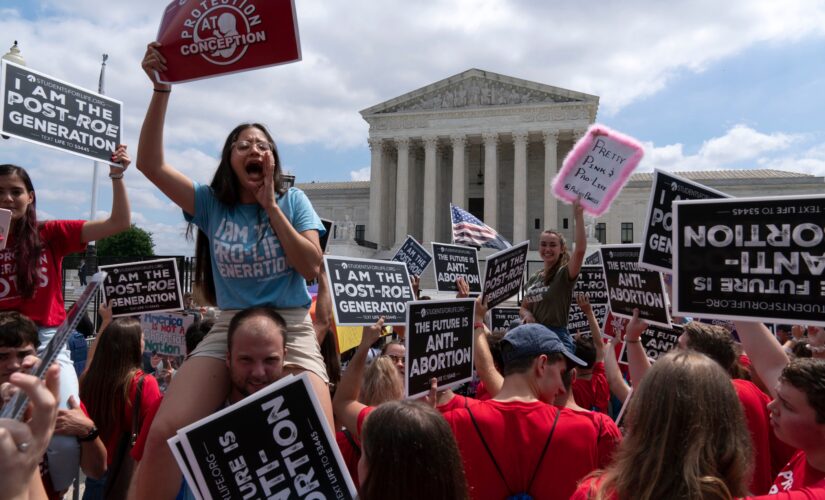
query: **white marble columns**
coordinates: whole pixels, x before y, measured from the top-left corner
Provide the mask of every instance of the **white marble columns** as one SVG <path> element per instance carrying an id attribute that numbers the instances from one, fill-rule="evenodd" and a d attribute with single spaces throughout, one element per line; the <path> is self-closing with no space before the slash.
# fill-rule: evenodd
<path id="1" fill-rule="evenodd" d="M 553 130 L 543 131 L 544 149 L 544 192 L 543 230 L 550 229 L 557 229 L 558 211 L 558 202 L 556 198 L 552 193 L 552 188 L 551 184 L 557 172 L 557 153 L 558 131 Z"/>
<path id="2" fill-rule="evenodd" d="M 381 139 L 369 138 L 368 141 L 371 152 L 370 186 L 369 209 L 369 222 L 367 234 L 367 239 L 380 245 L 382 242 L 382 212 L 382 200 L 384 199 L 383 184 L 383 144 Z"/>
<path id="3" fill-rule="evenodd" d="M 497 132 L 484 132 L 482 136 L 484 147 L 484 221 L 489 227 L 497 228 L 498 196 L 498 171 L 497 148 L 499 137 Z"/>
<path id="4" fill-rule="evenodd" d="M 513 131 L 514 153 L 514 193 L 513 200 L 514 204 L 513 219 L 513 243 L 521 242 L 527 239 L 527 202 L 528 198 L 527 193 L 527 151 L 528 135 L 527 131 Z"/>
<path id="5" fill-rule="evenodd" d="M 466 209 L 467 205 L 466 200 L 466 185 L 467 181 L 466 177 L 465 158 L 466 136 L 460 135 L 451 135 L 452 153 L 452 203 Z"/>
<path id="6" fill-rule="evenodd" d="M 423 137 L 425 155 L 424 162 L 423 212 L 423 242 L 431 242 L 435 240 L 436 217 L 436 162 L 437 144 L 438 138 L 434 136 Z"/>
<path id="7" fill-rule="evenodd" d="M 408 226 L 409 216 L 409 200 L 410 186 L 409 163 L 409 146 L 410 142 L 409 138 L 403 137 L 399 137 L 395 139 L 398 154 L 397 163 L 396 189 L 395 230 L 395 234 L 394 239 L 396 243 L 404 240 L 409 232 Z"/>

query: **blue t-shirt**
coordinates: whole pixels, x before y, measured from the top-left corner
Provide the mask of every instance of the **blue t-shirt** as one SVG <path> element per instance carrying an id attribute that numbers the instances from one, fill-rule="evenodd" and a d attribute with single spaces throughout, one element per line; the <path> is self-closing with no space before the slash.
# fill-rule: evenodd
<path id="1" fill-rule="evenodd" d="M 212 258 L 212 268 L 216 291 L 217 306 L 222 309 L 243 309 L 248 307 L 264 305 L 279 308 L 310 307 L 311 298 L 306 288 L 306 280 L 287 261 L 282 247 L 269 222 L 267 214 L 258 203 L 227 206 L 216 199 L 211 187 L 194 183 L 195 193 L 195 215 L 191 216 L 184 211 L 185 220 L 193 223 L 208 236 Z M 324 233 L 323 224 L 305 194 L 294 186 L 276 202 L 296 231 L 318 230 L 320 235 Z"/>

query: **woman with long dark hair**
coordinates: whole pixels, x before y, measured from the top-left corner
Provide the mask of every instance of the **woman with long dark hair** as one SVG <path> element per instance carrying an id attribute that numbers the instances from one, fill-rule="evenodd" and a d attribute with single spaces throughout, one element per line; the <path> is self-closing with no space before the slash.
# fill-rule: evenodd
<path id="1" fill-rule="evenodd" d="M 525 292 L 520 311 L 520 315 L 524 323 L 540 323 L 555 332 L 571 353 L 576 350 L 567 328 L 569 311 L 571 303 L 573 290 L 583 262 L 587 244 L 582 208 L 578 200 L 573 205 L 575 233 L 575 246 L 571 255 L 565 237 L 557 230 L 545 230 L 540 237 L 539 254 L 543 261 L 543 268 L 529 278 L 525 287 Z"/>
<path id="2" fill-rule="evenodd" d="M 158 50 L 158 43 L 148 45 L 142 66 L 153 84 L 153 93 L 140 134 L 137 168 L 183 211 L 185 219 L 197 228 L 195 283 L 199 303 L 219 306 L 220 317 L 173 379 L 150 430 L 145 455 L 135 483 L 137 498 L 168 498 L 174 496 L 182 476 L 166 442 L 180 428 L 215 411 L 228 395 L 229 381 L 225 361 L 227 349 L 227 326 L 237 311 L 254 306 L 273 307 L 286 320 L 288 331 L 284 372 L 294 374 L 306 371 L 332 427 L 332 411 L 325 365 L 308 311 L 312 302 L 305 281 L 316 278 L 323 261 L 318 238 L 324 227 L 305 194 L 297 188 L 284 189 L 281 184 L 282 166 L 274 140 L 265 127 L 257 123 L 245 123 L 233 128 L 224 143 L 219 164 L 210 185 L 199 185 L 165 162 L 163 140 L 165 116 L 172 88 L 155 80 L 155 71 L 165 71 L 165 60 Z"/>
<path id="3" fill-rule="evenodd" d="M 62 292 L 62 263 L 65 256 L 72 253 L 84 251 L 87 243 L 107 237 L 128 229 L 130 225 L 130 209 L 123 175 L 130 162 L 125 145 L 119 145 L 111 157 L 112 163 L 120 163 L 120 167 L 111 166 L 109 176 L 112 181 L 112 208 L 108 218 L 99 220 L 57 220 L 39 221 L 37 215 L 35 189 L 29 173 L 22 167 L 10 164 L 0 164 L 0 208 L 11 210 L 11 222 L 5 249 L 0 251 L 0 310 L 16 310 L 32 319 L 37 324 L 41 350 L 45 348 L 67 315 Z M 54 491 L 67 490 L 77 472 L 80 449 L 75 437 L 55 435 L 50 444 L 50 456 L 56 458 L 47 464 Z M 68 348 L 64 345 L 57 358 L 61 367 L 58 406 L 67 410 L 70 396 L 78 397 L 78 381 Z"/>
<path id="4" fill-rule="evenodd" d="M 612 465 L 581 485 L 571 500 L 582 500 L 729 499 L 746 495 L 751 467 L 751 444 L 741 405 L 729 378 L 719 364 L 702 354 L 687 349 L 670 353 L 657 361 L 647 373 L 632 394 L 625 419 L 627 432 L 614 457 Z"/>
<path id="5" fill-rule="evenodd" d="M 141 369 L 142 365 L 144 345 L 143 334 L 139 320 L 130 317 L 114 319 L 100 334 L 96 340 L 95 354 L 80 381 L 80 395 L 105 444 L 107 452 L 107 465 L 111 465 L 117 455 L 119 445 L 124 433 L 131 433 L 133 422 L 133 411 L 135 404 L 139 403 L 140 423 L 144 420 L 148 412 L 162 397 L 156 379 L 151 376 L 145 376 Z M 103 486 L 106 481 L 105 477 L 99 481 L 87 479 L 84 500 L 103 499 Z M 138 385 L 143 378 L 140 402 L 137 401 Z"/>

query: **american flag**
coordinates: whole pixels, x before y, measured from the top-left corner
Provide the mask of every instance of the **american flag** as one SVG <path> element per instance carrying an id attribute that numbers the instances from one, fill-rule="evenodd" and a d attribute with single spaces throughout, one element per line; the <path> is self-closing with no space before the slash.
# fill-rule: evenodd
<path id="1" fill-rule="evenodd" d="M 510 243 L 502 237 L 493 229 L 485 224 L 470 213 L 457 206 L 450 204 L 453 237 L 454 243 L 481 247 L 485 247 L 499 249 L 505 249 L 511 247 Z"/>

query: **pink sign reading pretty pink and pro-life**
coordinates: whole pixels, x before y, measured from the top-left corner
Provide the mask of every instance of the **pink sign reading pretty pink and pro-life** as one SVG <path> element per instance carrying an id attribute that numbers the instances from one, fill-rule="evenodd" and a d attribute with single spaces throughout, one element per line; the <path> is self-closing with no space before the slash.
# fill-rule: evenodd
<path id="1" fill-rule="evenodd" d="M 553 194 L 563 200 L 571 203 L 579 198 L 584 211 L 594 216 L 602 215 L 609 207 L 643 157 L 644 151 L 640 143 L 632 138 L 595 123 L 574 146 L 564 161 L 561 169 L 553 181 Z"/>
<path id="2" fill-rule="evenodd" d="M 301 59 L 299 36 L 294 0 L 173 0 L 166 8 L 159 29 L 157 39 L 162 45 L 159 50 L 166 59 L 167 70 L 157 75 L 159 81 L 165 83 L 177 83 L 297 61 Z"/>

